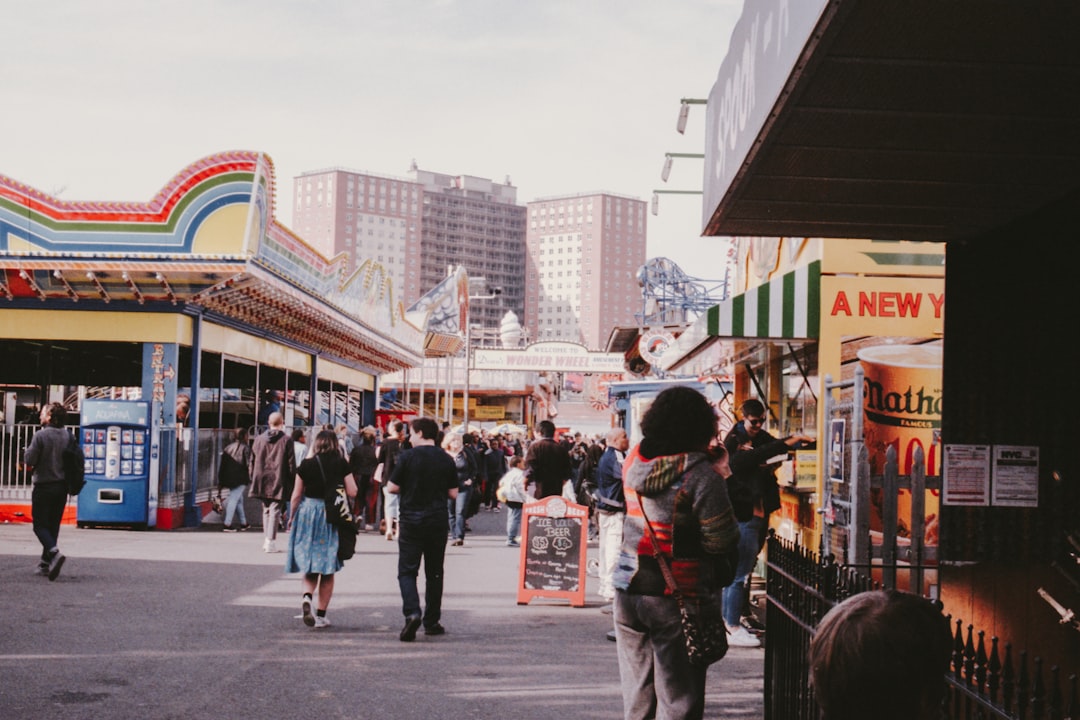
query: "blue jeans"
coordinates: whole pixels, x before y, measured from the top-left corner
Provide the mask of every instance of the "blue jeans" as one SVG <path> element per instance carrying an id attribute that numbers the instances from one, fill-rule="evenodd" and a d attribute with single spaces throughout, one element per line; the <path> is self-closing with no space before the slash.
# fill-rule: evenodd
<path id="1" fill-rule="evenodd" d="M 460 488 L 459 489 L 456 499 L 448 499 L 448 505 L 450 532 L 455 540 L 464 540 L 465 534 L 465 524 L 466 520 L 465 513 L 467 508 L 470 495 L 474 491 L 472 487 Z"/>
<path id="2" fill-rule="evenodd" d="M 704 713 L 706 668 L 691 665 L 688 659 L 677 602 L 673 597 L 640 595 L 617 589 L 614 601 L 614 622 L 625 720 L 652 720 L 656 718 L 682 718 L 700 720 Z"/>
<path id="3" fill-rule="evenodd" d="M 519 503 L 513 503 L 516 507 L 507 502 L 507 520 L 506 524 L 507 538 L 508 542 L 514 542 L 517 537 L 520 533 L 522 514 L 522 505 Z"/>
<path id="4" fill-rule="evenodd" d="M 225 512 L 224 525 L 227 527 L 231 526 L 234 514 L 236 514 L 241 525 L 247 525 L 243 499 L 247 485 L 241 485 L 230 489 L 225 505 Z"/>
<path id="5" fill-rule="evenodd" d="M 399 519 L 399 538 L 398 582 L 403 604 L 402 609 L 405 617 L 422 616 L 424 627 L 431 627 L 438 623 L 441 617 L 441 604 L 444 581 L 444 562 L 447 540 L 445 524 L 440 517 L 436 516 L 418 521 L 413 521 L 404 516 Z M 417 580 L 422 559 L 425 575 L 425 611 L 421 610 Z"/>
<path id="6" fill-rule="evenodd" d="M 767 529 L 766 518 L 754 516 L 749 521 L 739 522 L 740 537 L 738 547 L 738 556 L 734 581 L 722 591 L 724 623 L 732 627 L 739 626 L 740 620 L 748 610 L 746 603 L 746 585 L 759 553 L 764 545 Z"/>

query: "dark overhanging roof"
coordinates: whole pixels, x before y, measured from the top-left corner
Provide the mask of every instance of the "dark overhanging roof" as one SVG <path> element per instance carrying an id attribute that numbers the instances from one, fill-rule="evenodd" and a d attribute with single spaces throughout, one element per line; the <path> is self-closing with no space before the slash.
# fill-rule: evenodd
<path id="1" fill-rule="evenodd" d="M 1080 187 L 1080 2 L 1047 0 L 1033 1 L 916 0 L 901 2 L 835 0 L 827 3 L 778 99 L 727 187 L 705 209 L 705 235 L 805 236 L 940 241 L 976 236 L 1046 206 Z M 748 0 L 747 8 L 765 3 Z"/>

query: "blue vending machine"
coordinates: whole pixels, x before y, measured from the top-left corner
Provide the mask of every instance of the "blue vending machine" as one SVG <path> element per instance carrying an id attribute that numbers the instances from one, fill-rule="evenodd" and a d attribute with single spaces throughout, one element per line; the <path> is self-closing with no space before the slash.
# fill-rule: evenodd
<path id="1" fill-rule="evenodd" d="M 86 460 L 86 485 L 78 497 L 76 521 L 78 527 L 97 526 L 125 526 L 143 530 L 156 524 L 156 494 L 150 490 L 150 403 L 145 401 L 93 400 L 83 400 L 81 416 L 81 442 Z"/>

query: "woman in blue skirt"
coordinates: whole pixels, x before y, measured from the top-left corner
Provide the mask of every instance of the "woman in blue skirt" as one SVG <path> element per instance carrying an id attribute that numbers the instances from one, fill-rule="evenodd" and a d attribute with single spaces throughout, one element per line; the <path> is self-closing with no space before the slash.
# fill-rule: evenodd
<path id="1" fill-rule="evenodd" d="M 338 438 L 333 431 L 325 430 L 318 433 L 308 457 L 299 465 L 290 505 L 289 525 L 290 531 L 285 566 L 286 573 L 303 573 L 301 610 L 304 624 L 316 628 L 329 627 L 326 611 L 333 592 L 335 573 L 344 566 L 338 558 L 339 543 L 337 529 L 327 522 L 325 503 L 326 490 L 344 480 L 349 498 L 356 498 L 357 487 L 346 460 L 339 451 Z M 318 593 L 317 605 L 313 608 L 316 589 Z"/>

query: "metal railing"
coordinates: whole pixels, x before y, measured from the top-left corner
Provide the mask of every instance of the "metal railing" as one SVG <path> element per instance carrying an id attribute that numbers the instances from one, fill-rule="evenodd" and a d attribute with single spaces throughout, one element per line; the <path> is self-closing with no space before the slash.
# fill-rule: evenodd
<path id="1" fill-rule="evenodd" d="M 808 650 L 815 628 L 827 611 L 847 597 L 868 590 L 885 587 L 853 569 L 836 563 L 832 555 L 821 556 L 771 533 L 767 544 L 766 621 L 768 632 L 765 655 L 765 716 L 767 720 L 818 720 L 820 715 L 809 679 Z M 951 720 L 1064 720 L 1080 717 L 1077 675 L 1062 678 L 1057 666 L 1046 672 L 1039 657 L 1028 663 L 1028 652 L 1021 651 L 1014 663 L 1012 647 L 1006 642 L 1000 650 L 998 637 L 990 638 L 987 651 L 985 633 L 947 615 L 956 628 L 950 674 L 946 675 L 947 692 L 941 717 Z M 875 710 L 867 707 L 868 718 Z"/>
<path id="2" fill-rule="evenodd" d="M 0 426 L 0 498 L 11 499 L 20 499 L 24 493 L 28 502 L 32 478 L 30 473 L 25 470 L 22 465 L 23 454 L 34 434 L 40 427 L 39 425 L 18 424 Z"/>
<path id="3" fill-rule="evenodd" d="M 217 467 L 222 450 L 231 440 L 234 431 L 219 429 L 183 429 L 179 431 L 172 427 L 160 429 L 160 454 L 157 467 L 158 489 L 158 506 L 164 508 L 186 508 L 207 500 L 217 489 Z M 42 428 L 36 424 L 0 425 L 0 500 L 30 504 L 32 488 L 32 475 L 22 465 L 23 454 L 36 432 Z M 196 468 L 193 484 L 191 469 L 193 462 Z M 68 430 L 78 433 L 78 426 L 69 426 Z"/>

